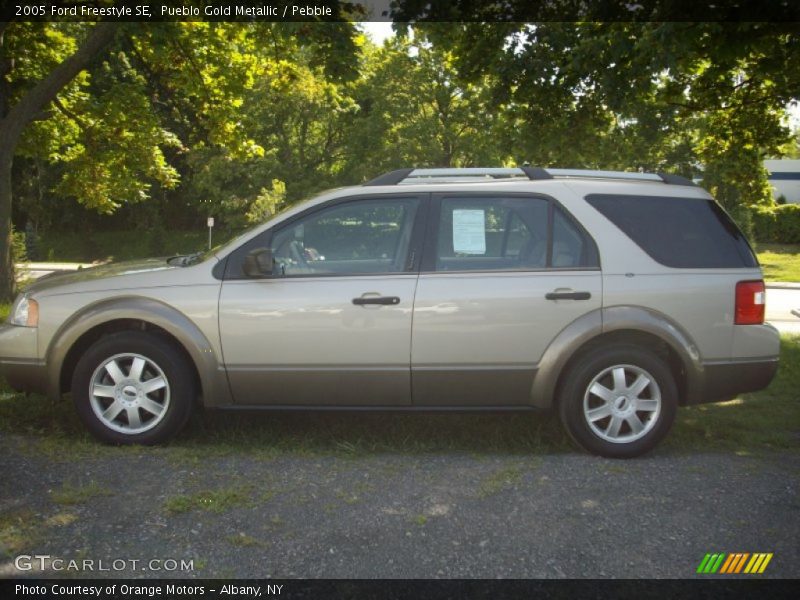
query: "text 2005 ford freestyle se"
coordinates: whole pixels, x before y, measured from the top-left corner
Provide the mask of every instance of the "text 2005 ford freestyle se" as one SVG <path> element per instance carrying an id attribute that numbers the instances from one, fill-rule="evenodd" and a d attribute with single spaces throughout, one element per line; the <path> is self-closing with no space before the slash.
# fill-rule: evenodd
<path id="1" fill-rule="evenodd" d="M 112 443 L 156 443 L 176 434 L 195 408 L 458 410 L 479 409 L 520 410 L 555 408 L 574 441 L 589 452 L 611 457 L 633 457 L 652 449 L 668 431 L 680 406 L 725 400 L 769 385 L 778 365 L 779 335 L 764 319 L 764 283 L 755 255 L 735 224 L 704 190 L 675 175 L 526 168 L 404 169 L 385 174 L 363 185 L 331 191 L 293 208 L 220 248 L 204 254 L 106 266 L 42 278 L 17 299 L 7 323 L 0 328 L 0 367 L 14 389 L 44 392 L 55 399 L 69 391 L 81 419 L 96 437 Z"/>

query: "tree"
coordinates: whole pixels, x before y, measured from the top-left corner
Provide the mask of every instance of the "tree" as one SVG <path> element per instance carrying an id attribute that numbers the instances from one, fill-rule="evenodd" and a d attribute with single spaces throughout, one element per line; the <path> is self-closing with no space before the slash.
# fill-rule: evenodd
<path id="1" fill-rule="evenodd" d="M 11 242 L 12 174 L 14 154 L 24 129 L 32 121 L 55 99 L 58 93 L 110 43 L 116 33 L 116 26 L 110 23 L 101 23 L 94 26 L 78 49 L 22 95 L 12 104 L 7 87 L 7 76 L 14 68 L 14 59 L 4 54 L 0 66 L 0 300 L 10 300 L 15 293 L 15 282 L 14 267 L 11 256 Z M 10 23 L 0 23 L 0 50 L 5 46 L 5 36 Z"/>
<path id="2" fill-rule="evenodd" d="M 458 78 L 453 53 L 428 42 L 422 29 L 413 28 L 413 37 L 398 37 L 387 40 L 380 49 L 370 45 L 365 48 L 362 77 L 352 92 L 360 110 L 353 113 L 349 125 L 343 178 L 350 182 L 367 179 L 378 173 L 403 166 L 436 167 L 460 167 L 505 163 L 508 157 L 497 136 L 500 121 L 504 118 L 503 110 L 490 111 L 488 77 L 479 77 L 469 81 Z"/>
<path id="3" fill-rule="evenodd" d="M 592 22 L 577 23 L 504 23 L 424 24 L 435 44 L 453 51 L 460 77 L 472 82 L 492 72 L 494 107 L 508 111 L 511 128 L 505 134 L 507 148 L 536 164 L 596 168 L 637 168 L 677 171 L 685 175 L 697 174 L 701 164 L 705 169 L 705 183 L 727 206 L 771 203 L 762 158 L 779 150 L 790 134 L 781 122 L 787 102 L 800 96 L 800 73 L 796 67 L 800 57 L 800 27 L 795 23 L 721 22 Z"/>

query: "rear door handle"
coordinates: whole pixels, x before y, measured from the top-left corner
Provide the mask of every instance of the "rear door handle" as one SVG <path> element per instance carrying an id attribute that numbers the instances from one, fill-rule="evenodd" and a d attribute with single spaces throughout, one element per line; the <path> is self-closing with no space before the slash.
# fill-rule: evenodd
<path id="1" fill-rule="evenodd" d="M 583 291 L 581 292 L 552 292 L 546 293 L 545 298 L 548 300 L 559 300 L 563 299 L 578 300 L 587 300 L 591 298 L 591 293 Z"/>
<path id="2" fill-rule="evenodd" d="M 396 296 L 365 296 L 353 298 L 351 302 L 355 305 L 396 305 L 400 303 L 400 298 Z"/>

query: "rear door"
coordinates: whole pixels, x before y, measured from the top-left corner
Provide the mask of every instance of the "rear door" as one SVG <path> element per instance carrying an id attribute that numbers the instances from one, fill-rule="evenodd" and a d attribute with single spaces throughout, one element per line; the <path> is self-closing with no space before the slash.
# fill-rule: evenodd
<path id="1" fill-rule="evenodd" d="M 265 233 L 231 255 L 221 291 L 219 317 L 223 354 L 235 403 L 253 405 L 410 405 L 410 342 L 413 299 L 417 281 L 420 243 L 414 232 L 421 229 L 425 206 L 420 196 L 406 194 L 352 199 L 317 207 Z M 242 273 L 241 264 L 246 253 L 258 247 L 270 247 L 275 263 L 272 277 L 252 279 Z"/>
<path id="2" fill-rule="evenodd" d="M 539 360 L 552 339 L 572 321 L 601 306 L 601 276 L 596 246 L 586 232 L 553 199 L 528 194 L 445 193 L 432 196 L 428 231 L 414 308 L 412 332 L 412 393 L 414 405 L 427 406 L 459 405 L 514 406 L 530 404 L 531 388 Z"/>

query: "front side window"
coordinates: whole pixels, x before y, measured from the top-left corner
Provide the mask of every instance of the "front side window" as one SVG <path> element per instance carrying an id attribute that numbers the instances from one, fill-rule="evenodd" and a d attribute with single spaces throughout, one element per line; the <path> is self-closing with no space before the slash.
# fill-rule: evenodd
<path id="1" fill-rule="evenodd" d="M 446 197 L 441 200 L 435 270 L 442 271 L 486 270 L 535 270 L 551 268 L 580 268 L 597 266 L 596 252 L 584 233 L 556 206 L 547 199 L 534 197 Z"/>
<path id="2" fill-rule="evenodd" d="M 277 276 L 388 273 L 404 271 L 418 201 L 414 198 L 393 199 L 383 200 L 361 200 L 340 204 L 317 211 L 275 231 L 270 243 Z"/>

